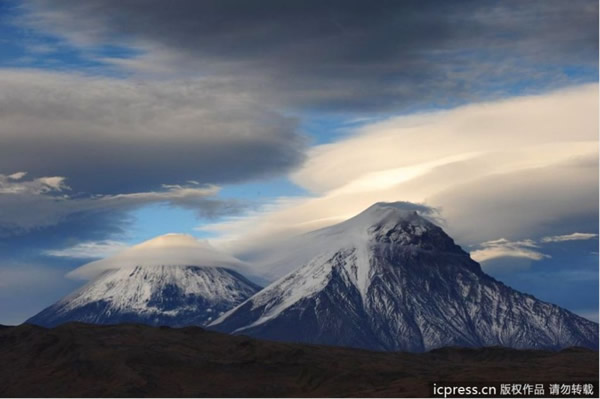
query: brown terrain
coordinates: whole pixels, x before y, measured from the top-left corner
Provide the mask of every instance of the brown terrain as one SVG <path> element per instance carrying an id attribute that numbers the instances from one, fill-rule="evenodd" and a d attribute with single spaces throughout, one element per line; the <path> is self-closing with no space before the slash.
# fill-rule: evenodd
<path id="1" fill-rule="evenodd" d="M 598 384 L 598 351 L 573 348 L 558 352 L 517 350 L 496 347 L 479 349 L 445 348 L 425 353 L 385 353 L 343 348 L 255 340 L 242 336 L 231 336 L 194 327 L 177 329 L 136 325 L 95 326 L 78 323 L 71 323 L 50 329 L 27 325 L 0 328 L 0 397 L 123 397 L 134 396 L 157 397 L 348 397 L 424 397 L 431 396 L 433 382 L 586 382 Z"/>

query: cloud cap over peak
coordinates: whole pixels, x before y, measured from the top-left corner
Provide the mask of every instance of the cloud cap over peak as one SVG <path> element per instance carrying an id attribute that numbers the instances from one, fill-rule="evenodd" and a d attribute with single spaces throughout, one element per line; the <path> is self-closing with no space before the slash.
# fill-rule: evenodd
<path id="1" fill-rule="evenodd" d="M 91 279 L 108 270 L 119 269 L 124 267 L 161 265 L 188 266 L 228 267 L 243 271 L 244 266 L 241 261 L 214 248 L 206 241 L 201 241 L 190 235 L 170 233 L 141 243 L 126 249 L 114 255 L 104 259 L 88 263 L 68 273 L 67 277 L 78 279 Z"/>

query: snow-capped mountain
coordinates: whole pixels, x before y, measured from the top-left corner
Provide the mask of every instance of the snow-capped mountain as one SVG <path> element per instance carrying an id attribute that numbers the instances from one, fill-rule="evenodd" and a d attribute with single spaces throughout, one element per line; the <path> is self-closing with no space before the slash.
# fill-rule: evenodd
<path id="1" fill-rule="evenodd" d="M 171 234 L 145 242 L 111 258 L 86 265 L 72 273 L 76 276 L 99 273 L 90 283 L 29 319 L 28 323 L 50 327 L 70 321 L 78 321 L 99 324 L 112 324 L 130 322 L 158 325 L 180 326 L 187 325 L 205 325 L 257 292 L 261 288 L 230 267 L 242 263 L 189 236 Z"/>
<path id="2" fill-rule="evenodd" d="M 308 259 L 301 267 L 273 283 L 215 321 L 209 326 L 219 331 L 242 334 L 265 339 L 348 346 L 377 350 L 424 351 L 443 346 L 503 346 L 517 348 L 559 348 L 571 346 L 598 347 L 598 325 L 559 307 L 514 290 L 491 277 L 439 227 L 413 210 L 407 210 L 404 203 L 379 203 L 343 223 L 298 237 L 298 247 Z M 289 262 L 298 262 L 294 256 Z"/>

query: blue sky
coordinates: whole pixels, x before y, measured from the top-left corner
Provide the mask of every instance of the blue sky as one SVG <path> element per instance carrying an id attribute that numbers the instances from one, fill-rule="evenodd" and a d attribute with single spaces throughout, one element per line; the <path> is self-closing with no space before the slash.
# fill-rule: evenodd
<path id="1" fill-rule="evenodd" d="M 451 235 L 468 250 L 490 250 L 490 241 L 504 239 L 482 263 L 487 272 L 514 287 L 598 320 L 597 86 L 598 76 L 597 2 L 438 2 L 368 7 L 365 2 L 315 2 L 287 9 L 266 1 L 260 14 L 238 4 L 182 2 L 167 9 L 152 0 L 140 9 L 138 3 L 97 0 L 86 2 L 3 1 L 0 6 L 0 199 L 0 323 L 18 324 L 82 283 L 64 278 L 66 272 L 97 257 L 162 234 L 179 232 L 210 240 L 241 257 L 253 255 L 271 239 L 357 213 L 371 200 L 409 200 L 437 207 Z M 103 249 L 87 258 L 69 256 L 80 246 Z M 495 219 L 493 208 L 523 217 Z M 472 218 L 482 221 L 484 232 L 474 235 Z M 596 110 L 590 115 L 576 113 L 582 104 Z M 519 103 L 540 111 L 523 116 Z M 497 191 L 497 202 L 490 204 L 484 193 Z M 418 130 L 423 146 L 409 138 Z M 545 243 L 547 237 L 572 237 Z M 432 184 L 451 186 L 436 192 Z M 564 124 L 575 131 L 553 129 Z M 514 126 L 527 126 L 516 133 Z"/>
<path id="2" fill-rule="evenodd" d="M 24 15 L 20 1 L 4 1 L 0 6 L 0 32 L 1 36 L 0 47 L 2 54 L 0 61 L 3 67 L 32 68 L 41 68 L 55 70 L 72 70 L 77 71 L 90 70 L 95 73 L 114 74 L 116 70 L 108 68 L 106 64 L 97 59 L 104 56 L 123 57 L 129 57 L 135 54 L 134 50 L 122 47 L 110 46 L 94 46 L 85 50 L 71 45 L 59 37 L 23 25 L 19 20 Z"/>

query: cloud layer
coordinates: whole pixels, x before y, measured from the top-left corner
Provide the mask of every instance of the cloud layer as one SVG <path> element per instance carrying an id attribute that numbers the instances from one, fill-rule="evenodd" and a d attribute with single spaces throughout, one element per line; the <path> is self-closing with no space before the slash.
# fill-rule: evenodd
<path id="1" fill-rule="evenodd" d="M 127 248 L 127 244 L 117 241 L 107 240 L 96 242 L 92 241 L 82 242 L 70 248 L 48 250 L 44 252 L 47 255 L 58 257 L 63 257 L 81 259 L 85 259 L 104 258 L 112 255 Z"/>
<path id="2" fill-rule="evenodd" d="M 554 236 L 544 237 L 540 240 L 545 243 L 571 241 L 586 240 L 596 238 L 598 237 L 598 234 L 586 233 L 582 233 L 576 232 L 571 234 Z"/>
<path id="3" fill-rule="evenodd" d="M 492 259 L 504 257 L 523 258 L 533 260 L 541 260 L 550 256 L 544 254 L 539 251 L 539 246 L 532 240 L 525 240 L 512 242 L 506 239 L 502 238 L 495 240 L 487 241 L 480 244 L 482 248 L 471 252 L 471 257 L 478 262 L 484 262 Z"/>
<path id="4" fill-rule="evenodd" d="M 598 59 L 598 4 L 594 1 L 458 1 L 382 1 L 375 4 L 366 1 L 312 0 L 293 3 L 269 0 L 258 3 L 235 0 L 184 1 L 165 7 L 163 1 L 63 0 L 48 2 L 33 0 L 25 3 L 23 21 L 31 27 L 52 33 L 84 48 L 107 44 L 129 46 L 142 53 L 136 58 L 103 60 L 142 73 L 153 72 L 219 75 L 234 78 L 237 86 L 259 90 L 286 104 L 311 108 L 345 110 L 417 109 L 421 106 L 456 104 L 511 94 L 517 88 L 538 89 L 565 85 L 578 78 L 568 72 L 571 66 L 590 73 L 586 80 L 595 80 L 594 73 Z"/>
<path id="5" fill-rule="evenodd" d="M 112 78 L 86 77 L 72 74 L 31 71 L 0 70 L 0 174 L 26 170 L 33 177 L 62 176 L 67 178 L 70 186 L 77 192 L 113 194 L 155 190 L 162 184 L 184 184 L 190 179 L 206 185 L 236 182 L 284 173 L 302 162 L 305 142 L 296 128 L 296 120 L 279 114 L 265 107 L 258 98 L 235 90 L 226 83 L 204 80 L 145 82 Z"/>
<path id="6" fill-rule="evenodd" d="M 73 193 L 63 177 L 44 177 L 28 179 L 23 172 L 7 175 L 0 174 L 0 237 L 25 233 L 32 230 L 58 225 L 82 214 L 99 219 L 106 219 L 107 225 L 115 222 L 115 215 L 119 215 L 144 205 L 156 203 L 165 203 L 195 210 L 200 215 L 208 218 L 236 213 L 245 206 L 237 200 L 217 198 L 220 188 L 212 185 L 200 186 L 196 183 L 184 185 L 163 185 L 162 190 L 119 194 L 101 194 L 85 195 Z"/>
<path id="7" fill-rule="evenodd" d="M 587 233 L 571 233 L 571 234 L 543 237 L 537 241 L 530 239 L 525 239 L 518 241 L 511 241 L 504 238 L 482 242 L 478 246 L 479 248 L 471 252 L 471 257 L 475 260 L 483 264 L 484 268 L 489 269 L 494 269 L 498 263 L 505 267 L 508 262 L 504 261 L 500 262 L 489 262 L 502 258 L 510 258 L 510 263 L 514 264 L 512 268 L 519 266 L 529 266 L 527 262 L 521 262 L 515 261 L 515 257 L 531 261 L 538 261 L 553 257 L 546 253 L 546 249 L 542 246 L 554 243 L 558 243 L 587 240 L 597 238 L 599 234 Z"/>

